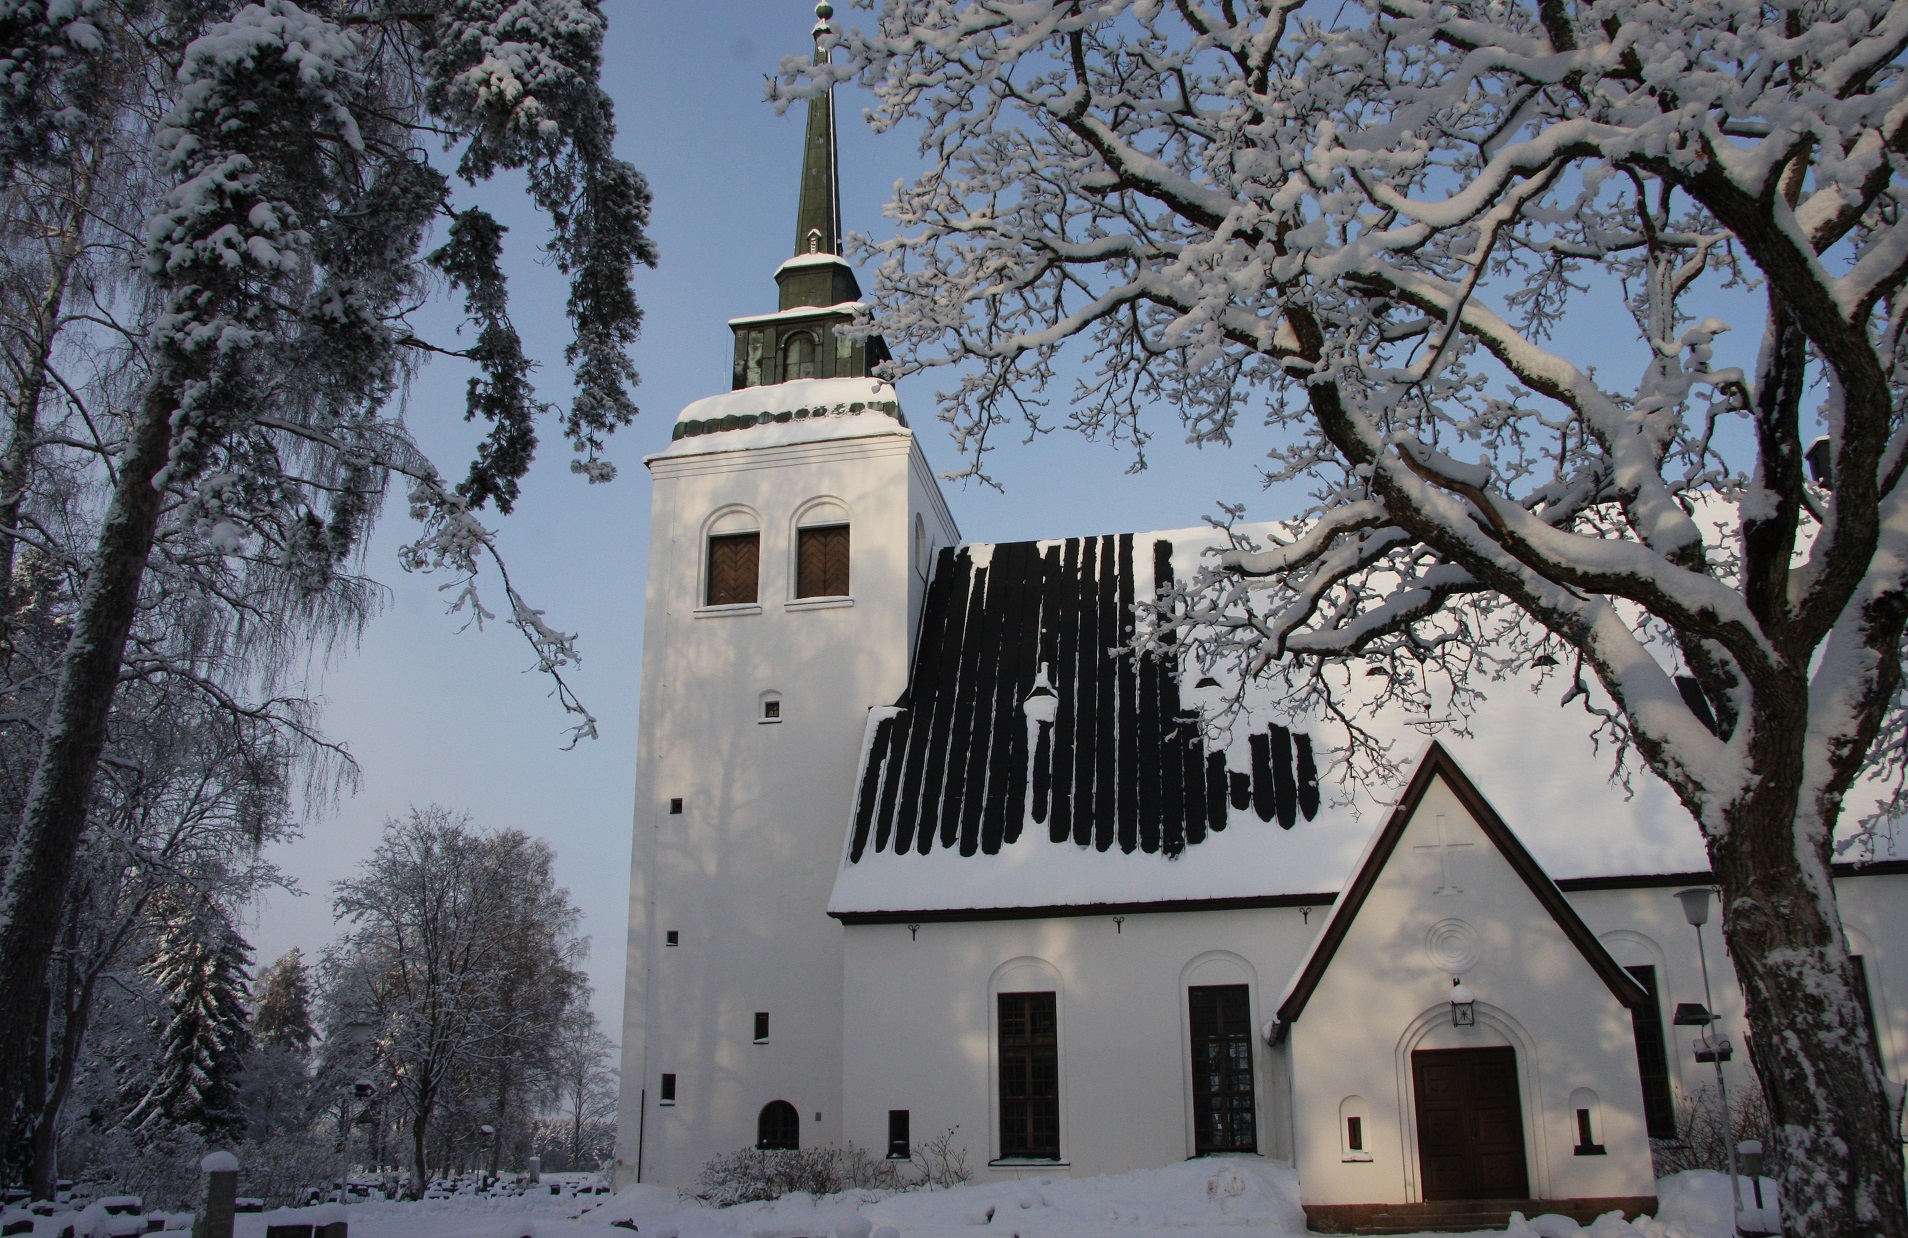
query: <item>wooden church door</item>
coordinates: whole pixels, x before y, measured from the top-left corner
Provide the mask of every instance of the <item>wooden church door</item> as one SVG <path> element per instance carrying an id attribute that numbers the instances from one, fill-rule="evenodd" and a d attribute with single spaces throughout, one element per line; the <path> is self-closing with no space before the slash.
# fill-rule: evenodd
<path id="1" fill-rule="evenodd" d="M 1510 1047 L 1413 1051 L 1412 1062 L 1423 1195 L 1425 1201 L 1530 1198 L 1515 1050 Z"/>

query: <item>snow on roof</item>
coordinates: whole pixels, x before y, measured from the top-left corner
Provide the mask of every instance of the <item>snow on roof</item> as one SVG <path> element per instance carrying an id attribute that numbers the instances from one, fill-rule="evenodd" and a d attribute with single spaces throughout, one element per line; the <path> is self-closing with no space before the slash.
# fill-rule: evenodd
<path id="1" fill-rule="evenodd" d="M 1208 528 L 1041 542 L 966 545 L 942 550 L 926 604 L 909 688 L 899 703 L 870 714 L 854 808 L 829 911 L 847 920 L 902 914 L 1227 901 L 1296 902 L 1341 890 L 1403 785 L 1355 796 L 1333 780 L 1331 755 L 1340 734 L 1317 719 L 1278 717 L 1262 706 L 1215 737 L 1201 723 L 1227 691 L 1159 659 L 1137 659 L 1114 652 L 1133 635 L 1132 603 L 1171 579 L 1189 579 L 1221 535 Z M 1433 733 L 1554 880 L 1703 872 L 1710 867 L 1698 828 L 1664 783 L 1645 771 L 1633 773 L 1630 792 L 1612 784 L 1610 752 L 1593 746 L 1581 706 L 1561 707 L 1562 684 L 1505 679 L 1473 716 L 1467 737 L 1397 709 L 1367 722 L 1399 758 L 1419 752 Z M 1058 701 L 1026 707 L 1043 668 Z"/>
<path id="2" fill-rule="evenodd" d="M 694 401 L 677 416 L 670 447 L 646 460 L 843 438 L 910 433 L 895 391 L 891 384 L 865 376 L 790 381 L 744 388 Z"/>

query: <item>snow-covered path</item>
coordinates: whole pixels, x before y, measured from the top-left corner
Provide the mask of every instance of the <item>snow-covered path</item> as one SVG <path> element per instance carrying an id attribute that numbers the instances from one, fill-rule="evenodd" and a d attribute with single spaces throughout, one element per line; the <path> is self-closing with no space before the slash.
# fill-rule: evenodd
<path id="1" fill-rule="evenodd" d="M 798 1194 L 769 1202 L 710 1209 L 659 1187 L 635 1186 L 601 1202 L 534 1195 L 502 1199 L 460 1198 L 412 1203 L 355 1203 L 346 1210 L 351 1238 L 631 1238 L 632 1231 L 643 1238 L 1128 1238 L 1169 1232 L 1179 1238 L 1290 1238 L 1307 1233 L 1292 1170 L 1280 1162 L 1251 1158 L 1197 1159 L 1157 1170 L 1086 1179 L 1031 1177 L 1019 1182 L 900 1193 L 857 1191 L 821 1197 Z M 1536 1217 L 1497 1232 L 1519 1238 L 1722 1238 L 1730 1234 L 1727 1178 L 1699 1171 L 1662 1182 L 1663 1215 L 1630 1222 L 1607 1216 L 1587 1228 L 1557 1216 Z M 235 1238 L 264 1238 L 267 1224 L 295 1218 L 280 1212 L 240 1216 Z"/>

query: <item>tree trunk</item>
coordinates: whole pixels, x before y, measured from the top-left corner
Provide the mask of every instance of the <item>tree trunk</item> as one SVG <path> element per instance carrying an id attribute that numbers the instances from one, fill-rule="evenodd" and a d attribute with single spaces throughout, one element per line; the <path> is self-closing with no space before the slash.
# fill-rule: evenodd
<path id="1" fill-rule="evenodd" d="M 160 514 L 162 496 L 152 483 L 168 459 L 175 399 L 171 392 L 149 387 L 133 427 L 129 449 L 123 456 L 91 568 L 80 598 L 22 819 L 0 893 L 0 992 L 9 996 L 0 1006 L 0 1148 L 12 1148 L 33 1117 L 24 1111 L 34 1027 L 53 949 L 81 835 L 85 827 L 92 780 L 104 743 L 124 652 Z"/>
<path id="2" fill-rule="evenodd" d="M 1757 718 L 1759 785 L 1711 853 L 1722 893 L 1723 931 L 1743 993 L 1750 1029 L 1748 1048 L 1770 1108 L 1774 1156 L 1779 1160 L 1784 1233 L 1795 1238 L 1846 1238 L 1908 1235 L 1903 1150 L 1897 1135 L 1901 1115 L 1880 1070 L 1878 1047 L 1861 1003 L 1831 886 L 1829 842 L 1835 822 L 1809 819 L 1818 806 L 1799 802 L 1807 712 L 1798 708 L 1779 720 L 1770 714 Z M 1800 839 L 1824 840 L 1805 850 Z"/>

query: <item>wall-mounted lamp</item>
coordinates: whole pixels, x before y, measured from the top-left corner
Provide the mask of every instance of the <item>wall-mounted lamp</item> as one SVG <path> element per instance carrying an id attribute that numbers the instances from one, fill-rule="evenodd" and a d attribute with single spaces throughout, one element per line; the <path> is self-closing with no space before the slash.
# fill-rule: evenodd
<path id="1" fill-rule="evenodd" d="M 1453 1026 L 1461 1027 L 1474 1026 L 1476 1019 L 1475 1009 L 1476 995 L 1461 979 L 1454 977 L 1452 990 L 1449 996 Z"/>

